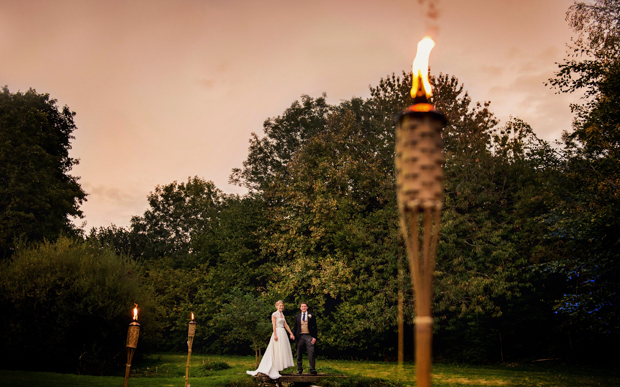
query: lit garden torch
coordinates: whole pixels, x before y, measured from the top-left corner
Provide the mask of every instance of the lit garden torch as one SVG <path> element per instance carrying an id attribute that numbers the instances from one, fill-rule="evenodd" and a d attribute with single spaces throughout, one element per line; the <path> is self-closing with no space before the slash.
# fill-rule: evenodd
<path id="1" fill-rule="evenodd" d="M 196 327 L 196 323 L 194 320 L 194 315 L 195 314 L 191 313 L 191 321 L 189 322 L 188 339 L 187 343 L 188 345 L 188 355 L 186 367 L 185 383 L 185 387 L 189 386 L 188 385 L 189 377 L 189 372 L 190 360 L 193 342 L 195 335 Z"/>
<path id="2" fill-rule="evenodd" d="M 131 362 L 136 349 L 140 331 L 140 325 L 137 320 L 138 320 L 138 305 L 134 304 L 135 306 L 133 310 L 133 320 L 130 324 L 128 330 L 126 343 L 127 351 L 127 360 L 125 378 L 125 387 L 127 387 L 130 373 Z"/>
<path id="3" fill-rule="evenodd" d="M 396 155 L 395 160 L 397 195 L 401 227 L 407 250 L 415 294 L 416 314 L 415 322 L 417 386 L 430 386 L 431 372 L 432 320 L 431 314 L 432 304 L 432 285 L 442 205 L 443 157 L 443 145 L 441 133 L 447 119 L 430 104 L 431 87 L 428 78 L 428 57 L 435 44 L 431 38 L 425 37 L 418 45 L 418 51 L 412 67 L 412 88 L 411 92 L 414 102 L 398 119 L 396 131 Z"/>

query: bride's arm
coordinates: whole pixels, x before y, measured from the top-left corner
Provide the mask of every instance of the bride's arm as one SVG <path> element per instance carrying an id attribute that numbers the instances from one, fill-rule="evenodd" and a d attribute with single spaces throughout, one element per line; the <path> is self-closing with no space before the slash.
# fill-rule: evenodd
<path id="1" fill-rule="evenodd" d="M 285 328 L 289 333 L 292 340 L 296 339 L 295 338 L 288 324 L 285 319 L 284 324 Z"/>
<path id="2" fill-rule="evenodd" d="M 272 329 L 273 327 L 274 340 L 276 341 L 278 340 L 277 331 L 277 327 L 276 320 L 277 322 L 276 316 L 272 315 Z"/>

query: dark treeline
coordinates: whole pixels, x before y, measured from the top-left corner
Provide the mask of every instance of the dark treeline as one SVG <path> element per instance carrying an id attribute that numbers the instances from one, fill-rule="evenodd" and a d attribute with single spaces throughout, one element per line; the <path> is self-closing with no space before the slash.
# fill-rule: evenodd
<path id="1" fill-rule="evenodd" d="M 10 367 L 24 367 L 22 360 L 36 351 L 41 355 L 35 368 L 97 373 L 123 365 L 124 331 L 134 301 L 141 305 L 140 351 L 184 350 L 190 311 L 196 314 L 199 326 L 193 349 L 208 353 L 253 354 L 265 347 L 269 336 L 269 313 L 277 299 L 284 299 L 289 318 L 304 300 L 318 317 L 320 354 L 331 357 L 395 359 L 397 354 L 397 303 L 399 288 L 404 292 L 408 356 L 412 357 L 414 304 L 410 281 L 399 279 L 399 266 L 408 278 L 403 242 L 399 237 L 394 177 L 394 117 L 410 105 L 411 75 L 383 78 L 366 99 L 354 98 L 332 106 L 322 97 L 303 96 L 277 117 L 265 120 L 262 136 L 252 134 L 247 160 L 231 173 L 230 182 L 248 188 L 248 195 L 226 195 L 211 182 L 197 177 L 156 187 L 148 196 L 149 208 L 142 216 L 134 216 L 129 227 L 105 226 L 83 235 L 61 222 L 40 231 L 15 216 L 36 221 L 45 217 L 10 191 L 29 178 L 21 167 L 34 151 L 15 145 L 14 132 L 29 124 L 5 101 L 39 97 L 56 111 L 54 101 L 33 91 L 23 94 L 2 93 L 1 131 L 2 180 L 0 246 L 5 257 L 0 278 L 0 338 L 4 346 L 3 363 Z M 576 115 L 573 129 L 554 147 L 538 138 L 528 124 L 517 118 L 500 125 L 487 103 L 473 103 L 457 77 L 442 74 L 432 78 L 434 103 L 450 120 L 443 133 L 445 156 L 445 192 L 434 291 L 434 355 L 437 360 L 489 363 L 558 359 L 571 362 L 615 362 L 620 329 L 618 308 L 620 219 L 620 110 L 619 1 L 596 1 L 594 5 L 576 4 L 569 11 L 569 21 L 580 37 L 574 41 L 575 54 L 564 63 L 549 84 L 562 92 L 586 90 L 585 104 L 573 107 Z M 69 178 L 64 201 L 64 215 L 79 215 L 77 204 L 85 198 L 75 179 Z M 58 176 L 66 176 L 75 161 L 61 152 Z M 61 121 L 68 139 L 73 128 L 72 114 L 66 107 Z"/>

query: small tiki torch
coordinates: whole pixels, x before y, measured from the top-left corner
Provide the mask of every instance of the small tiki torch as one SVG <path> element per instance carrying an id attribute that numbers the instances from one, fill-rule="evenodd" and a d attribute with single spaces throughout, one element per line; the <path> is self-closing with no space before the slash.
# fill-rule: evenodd
<path id="1" fill-rule="evenodd" d="M 188 345 L 188 355 L 186 367 L 185 383 L 185 387 L 188 387 L 190 360 L 193 342 L 195 336 L 196 328 L 196 323 L 194 320 L 194 315 L 195 314 L 191 313 L 191 321 L 189 322 L 188 339 L 187 343 Z"/>
<path id="2" fill-rule="evenodd" d="M 443 155 L 443 145 L 441 132 L 447 121 L 444 115 L 437 111 L 429 101 L 431 90 L 428 74 L 428 56 L 435 43 L 427 36 L 418 45 L 418 51 L 413 65 L 411 94 L 415 102 L 398 118 L 396 133 L 396 155 L 395 159 L 397 194 L 402 234 L 404 238 L 411 271 L 412 282 L 415 292 L 416 317 L 415 322 L 417 386 L 430 386 L 431 372 L 432 320 L 431 314 L 432 304 L 432 285 L 442 205 Z M 420 250 L 420 238 L 423 246 Z"/>
<path id="3" fill-rule="evenodd" d="M 136 303 L 133 312 L 133 321 L 129 325 L 127 336 L 126 344 L 127 350 L 127 360 L 125 378 L 125 387 L 127 387 L 130 373 L 131 362 L 136 349 L 140 331 L 140 325 L 137 320 L 138 320 L 138 306 Z"/>

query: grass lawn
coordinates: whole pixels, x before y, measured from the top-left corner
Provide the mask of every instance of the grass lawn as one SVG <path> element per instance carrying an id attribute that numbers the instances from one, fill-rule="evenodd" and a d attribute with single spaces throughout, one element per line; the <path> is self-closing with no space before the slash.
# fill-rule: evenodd
<path id="1" fill-rule="evenodd" d="M 572 367 L 476 366 L 433 364 L 433 386 L 620 386 L 620 373 L 616 370 L 598 370 Z M 190 383 L 192 387 L 221 386 L 232 382 L 236 385 L 250 385 L 251 377 L 244 373 L 255 368 L 254 357 L 212 356 L 193 354 L 190 371 Z M 132 366 L 132 377 L 129 382 L 130 387 L 175 387 L 184 385 L 186 354 L 155 354 Z M 103 377 L 37 372 L 12 371 L 0 370 L 0 387 L 36 387 L 85 386 L 94 387 L 123 386 L 124 370 L 119 370 L 119 376 L 107 376 Z M 415 365 L 407 364 L 401 369 L 394 363 L 364 361 L 324 360 L 318 359 L 316 370 L 320 373 L 333 373 L 378 378 L 413 386 L 415 377 Z M 219 362 L 226 362 L 231 368 L 216 370 Z M 282 372 L 294 372 L 296 369 L 291 368 Z"/>

